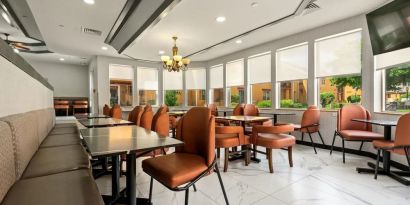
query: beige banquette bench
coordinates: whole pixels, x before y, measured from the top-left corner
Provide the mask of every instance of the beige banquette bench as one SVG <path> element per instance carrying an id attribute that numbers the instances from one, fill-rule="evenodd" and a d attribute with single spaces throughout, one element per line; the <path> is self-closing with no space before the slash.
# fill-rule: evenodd
<path id="1" fill-rule="evenodd" d="M 53 108 L 49 108 L 0 118 L 0 200 L 2 205 L 85 205 L 104 204 L 95 182 L 91 173 L 90 162 L 87 154 L 81 143 L 78 130 L 75 124 L 55 124 L 55 112 Z"/>

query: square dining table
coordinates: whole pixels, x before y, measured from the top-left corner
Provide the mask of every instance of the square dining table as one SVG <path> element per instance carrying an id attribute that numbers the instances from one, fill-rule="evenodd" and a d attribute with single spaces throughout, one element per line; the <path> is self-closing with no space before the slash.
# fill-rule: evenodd
<path id="1" fill-rule="evenodd" d="M 112 161 L 112 196 L 103 196 L 105 203 L 108 204 L 113 204 L 118 203 L 130 205 L 143 204 L 149 204 L 147 198 L 136 198 L 136 153 L 148 153 L 154 150 L 159 149 L 183 145 L 183 142 L 179 140 L 165 136 L 161 136 L 157 133 L 134 125 L 132 126 L 120 126 L 99 128 L 81 129 L 80 132 L 88 151 L 92 157 L 111 157 Z M 119 179 L 120 175 L 119 158 L 122 154 L 126 155 L 126 187 L 125 194 L 120 192 Z"/>
<path id="2" fill-rule="evenodd" d="M 295 113 L 289 112 L 259 112 L 259 114 L 269 115 L 273 115 L 273 123 L 276 124 L 278 120 L 278 116 L 283 115 L 295 115 Z"/>
<path id="3" fill-rule="evenodd" d="M 92 113 L 89 113 L 85 114 L 78 114 L 74 115 L 76 119 L 88 119 L 103 118 L 110 118 L 110 116 L 101 114 Z"/>
<path id="4" fill-rule="evenodd" d="M 105 127 L 115 126 L 126 125 L 131 125 L 135 124 L 133 122 L 120 119 L 110 118 L 93 118 L 91 119 L 79 119 L 78 121 L 84 126 L 88 128 Z"/>

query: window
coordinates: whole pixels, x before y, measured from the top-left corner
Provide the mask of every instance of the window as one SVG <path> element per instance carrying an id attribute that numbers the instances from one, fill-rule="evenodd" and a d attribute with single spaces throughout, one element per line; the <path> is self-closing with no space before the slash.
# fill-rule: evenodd
<path id="1" fill-rule="evenodd" d="M 385 70 L 385 78 L 384 76 L 385 81 L 384 86 L 385 84 L 385 106 L 384 110 L 394 112 L 410 112 L 410 64 L 407 63 Z"/>
<path id="2" fill-rule="evenodd" d="M 223 65 L 215 65 L 217 66 L 212 66 L 210 69 L 210 101 L 208 102 L 216 104 L 218 106 L 224 106 L 224 100 L 223 81 Z"/>
<path id="3" fill-rule="evenodd" d="M 276 51 L 276 60 L 277 58 L 276 67 L 276 79 L 279 83 L 279 108 L 307 108 L 307 89 L 308 67 L 308 44 L 306 43 L 296 45 L 280 49 Z"/>
<path id="4" fill-rule="evenodd" d="M 138 73 L 137 78 L 138 85 L 139 103 L 141 105 L 158 105 L 157 101 L 158 89 L 158 70 L 153 68 L 138 68 L 137 73 Z"/>
<path id="5" fill-rule="evenodd" d="M 226 82 L 228 101 L 228 106 L 230 107 L 234 107 L 238 104 L 243 103 L 245 102 L 244 93 L 244 66 L 243 59 L 233 61 L 226 64 Z"/>
<path id="6" fill-rule="evenodd" d="M 270 95 L 272 86 L 271 81 L 271 52 L 260 54 L 248 58 L 248 69 L 249 83 L 251 87 L 251 103 L 256 105 L 261 108 L 268 107 L 272 107 L 271 97 Z"/>
<path id="7" fill-rule="evenodd" d="M 116 104 L 123 106 L 133 106 L 133 95 L 132 88 L 134 75 L 134 71 L 131 66 L 110 64 L 109 67 L 110 90 L 110 105 L 112 106 Z"/>
<path id="8" fill-rule="evenodd" d="M 163 70 L 163 78 L 164 98 L 164 103 L 168 106 L 172 107 L 173 106 L 183 106 L 184 104 L 183 80 L 182 73 L 183 72 L 169 72 L 165 70 L 164 72 Z"/>
<path id="9" fill-rule="evenodd" d="M 361 103 L 361 30 L 355 30 L 345 33 L 339 34 L 321 39 L 315 41 L 316 74 L 319 79 L 320 84 L 319 87 L 319 101 L 322 108 L 329 109 L 337 109 L 347 103 Z"/>
<path id="10" fill-rule="evenodd" d="M 188 102 L 188 106 L 204 106 L 206 101 L 205 97 L 206 87 L 206 70 L 202 68 L 203 69 L 199 69 L 191 68 L 185 72 L 186 76 L 186 85 Z"/>

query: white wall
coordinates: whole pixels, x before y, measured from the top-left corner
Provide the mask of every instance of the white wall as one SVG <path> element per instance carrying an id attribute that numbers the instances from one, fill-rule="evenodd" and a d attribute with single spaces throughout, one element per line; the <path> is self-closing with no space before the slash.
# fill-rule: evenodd
<path id="1" fill-rule="evenodd" d="M 0 117 L 20 113 L 41 109 L 53 107 L 53 91 L 48 88 L 13 64 L 2 56 L 0 56 Z"/>
<path id="2" fill-rule="evenodd" d="M 54 97 L 89 97 L 89 79 L 88 70 L 86 66 L 75 65 L 64 63 L 29 60 L 28 61 L 43 77 L 47 79 L 50 84 L 54 87 Z"/>

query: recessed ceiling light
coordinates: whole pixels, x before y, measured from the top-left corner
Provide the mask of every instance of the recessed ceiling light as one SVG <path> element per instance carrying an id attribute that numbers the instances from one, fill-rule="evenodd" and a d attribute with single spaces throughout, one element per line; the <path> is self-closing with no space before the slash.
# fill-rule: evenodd
<path id="1" fill-rule="evenodd" d="M 104 46 L 102 46 L 101 49 L 104 50 L 108 50 L 108 47 Z"/>
<path id="2" fill-rule="evenodd" d="M 15 48 L 12 50 L 16 53 L 17 53 L 21 52 L 16 48 Z"/>
<path id="3" fill-rule="evenodd" d="M 165 51 L 161 50 L 157 53 L 159 53 L 159 55 L 161 55 L 165 54 Z"/>
<path id="4" fill-rule="evenodd" d="M 257 7 L 258 6 L 258 2 L 252 2 L 251 5 L 253 7 Z"/>
<path id="5" fill-rule="evenodd" d="M 8 15 L 9 14 L 7 14 L 4 12 L 2 12 L 1 15 L 5 21 L 9 24 L 11 24 L 11 21 Z"/>
<path id="6" fill-rule="evenodd" d="M 216 18 L 216 21 L 220 23 L 224 22 L 226 19 L 224 16 L 220 16 Z"/>
<path id="7" fill-rule="evenodd" d="M 62 58 L 59 58 L 60 61 L 64 61 L 66 59 Z"/>
<path id="8" fill-rule="evenodd" d="M 241 41 L 243 40 L 239 39 L 235 41 L 235 43 L 240 44 L 243 42 Z"/>
<path id="9" fill-rule="evenodd" d="M 95 0 L 82 0 L 87 4 L 91 5 L 95 4 Z"/>

